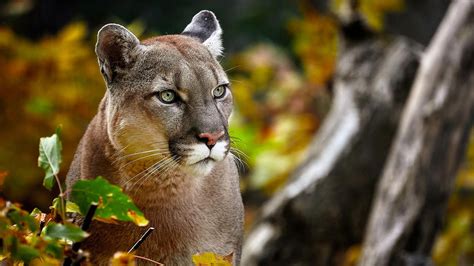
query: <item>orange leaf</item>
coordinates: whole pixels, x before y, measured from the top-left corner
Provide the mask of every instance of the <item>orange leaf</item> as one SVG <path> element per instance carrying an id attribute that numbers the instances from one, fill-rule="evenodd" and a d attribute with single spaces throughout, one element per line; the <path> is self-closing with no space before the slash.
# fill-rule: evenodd
<path id="1" fill-rule="evenodd" d="M 135 266 L 136 264 L 134 255 L 129 253 L 121 252 L 116 252 L 110 261 L 110 265 L 113 266 Z"/>
<path id="2" fill-rule="evenodd" d="M 206 252 L 204 253 L 200 253 L 193 255 L 192 259 L 195 266 L 232 266 L 233 252 L 228 255 L 224 256 L 219 255 L 211 252 Z"/>
<path id="3" fill-rule="evenodd" d="M 5 179 L 8 174 L 8 172 L 6 171 L 0 171 L 0 188 L 3 186 Z"/>

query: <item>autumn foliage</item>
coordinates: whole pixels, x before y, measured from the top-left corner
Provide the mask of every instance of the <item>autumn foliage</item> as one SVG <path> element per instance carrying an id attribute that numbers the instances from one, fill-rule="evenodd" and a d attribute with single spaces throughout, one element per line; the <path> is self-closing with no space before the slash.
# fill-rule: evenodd
<path id="1" fill-rule="evenodd" d="M 96 112 L 97 106 L 105 91 L 105 86 L 99 72 L 93 48 L 96 29 L 88 29 L 84 22 L 75 22 L 66 26 L 56 35 L 44 37 L 37 41 L 32 41 L 18 35 L 6 26 L 0 26 L 0 130 L 0 183 L 3 197 L 14 202 L 21 202 L 23 206 L 17 204 L 9 205 L 1 198 L 0 206 L 13 211 L 29 233 L 37 231 L 34 221 L 24 209 L 32 210 L 35 205 L 45 212 L 55 195 L 42 187 L 44 173 L 36 166 L 39 137 L 49 135 L 58 125 L 62 125 L 62 169 L 58 177 L 63 180 L 77 144 L 88 123 Z M 292 46 L 289 50 L 268 42 L 252 44 L 244 50 L 226 57 L 224 63 L 231 80 L 236 109 L 232 118 L 230 131 L 237 154 L 241 159 L 244 176 L 242 180 L 243 190 L 260 190 L 265 195 L 269 195 L 279 188 L 305 156 L 305 151 L 325 114 L 330 103 L 331 94 L 327 89 L 335 67 L 338 40 L 337 25 L 333 18 L 319 13 L 303 3 L 301 16 L 290 20 L 285 26 L 292 35 Z M 456 265 L 456 260 L 462 253 L 473 257 L 474 241 L 472 234 L 474 215 L 472 208 L 474 201 L 474 136 L 466 162 L 459 176 L 455 192 L 450 202 L 445 228 L 435 245 L 433 259 L 441 265 Z M 383 16 L 385 12 L 403 9 L 403 2 L 399 0 L 382 1 L 366 0 L 361 2 L 361 10 L 372 27 L 379 31 L 383 31 Z M 347 1 L 343 0 L 331 0 L 333 12 L 343 12 Z M 354 247 L 346 257 L 347 265 L 353 264 L 358 255 L 358 247 Z M 37 253 L 22 246 L 28 243 L 26 232 L 20 240 L 26 243 L 13 243 L 23 252 Z M 41 253 L 46 250 L 51 240 L 40 239 L 37 244 Z M 124 218 L 145 224 L 144 220 L 137 220 L 124 212 Z M 143 29 L 135 25 L 137 34 L 143 33 Z M 131 259 L 125 256 L 116 258 L 117 261 Z M 83 213 L 86 207 L 79 205 Z"/>

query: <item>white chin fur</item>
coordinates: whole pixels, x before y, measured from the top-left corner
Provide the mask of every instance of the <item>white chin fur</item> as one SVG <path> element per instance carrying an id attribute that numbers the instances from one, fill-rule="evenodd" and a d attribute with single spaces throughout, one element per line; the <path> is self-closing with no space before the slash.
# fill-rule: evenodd
<path id="1" fill-rule="evenodd" d="M 216 161 L 221 161 L 225 158 L 227 150 L 227 143 L 223 141 L 220 141 L 215 144 L 211 151 L 205 144 L 195 144 L 190 146 L 191 151 L 188 154 L 185 164 L 188 171 L 193 174 L 200 175 L 206 175 L 210 173 L 215 165 Z M 204 160 L 208 158 L 213 160 Z"/>
<path id="2" fill-rule="evenodd" d="M 209 174 L 212 170 L 215 164 L 215 162 L 213 161 L 203 161 L 192 165 L 186 165 L 184 168 L 185 172 L 186 172 L 191 175 L 200 176 L 205 176 Z"/>

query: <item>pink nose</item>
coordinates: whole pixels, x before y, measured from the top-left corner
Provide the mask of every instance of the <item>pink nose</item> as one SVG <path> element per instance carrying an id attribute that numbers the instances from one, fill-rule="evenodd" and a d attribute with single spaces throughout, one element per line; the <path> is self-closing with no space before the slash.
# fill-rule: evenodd
<path id="1" fill-rule="evenodd" d="M 206 143 L 207 145 L 211 147 L 215 145 L 218 140 L 225 134 L 224 131 L 220 131 L 222 132 L 212 133 L 202 133 L 198 135 L 199 139 Z"/>

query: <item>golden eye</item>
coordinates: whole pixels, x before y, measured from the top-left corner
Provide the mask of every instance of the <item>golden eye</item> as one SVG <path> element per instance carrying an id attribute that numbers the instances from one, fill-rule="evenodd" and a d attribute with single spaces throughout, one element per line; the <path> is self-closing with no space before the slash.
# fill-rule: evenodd
<path id="1" fill-rule="evenodd" d="M 212 93 L 214 98 L 216 99 L 223 98 L 221 97 L 225 96 L 226 88 L 227 90 L 227 85 L 222 85 L 217 87 L 212 91 Z"/>
<path id="2" fill-rule="evenodd" d="M 159 92 L 158 96 L 159 100 L 163 102 L 164 103 L 169 104 L 174 102 L 177 100 L 177 96 L 176 93 L 172 90 L 166 90 Z"/>

